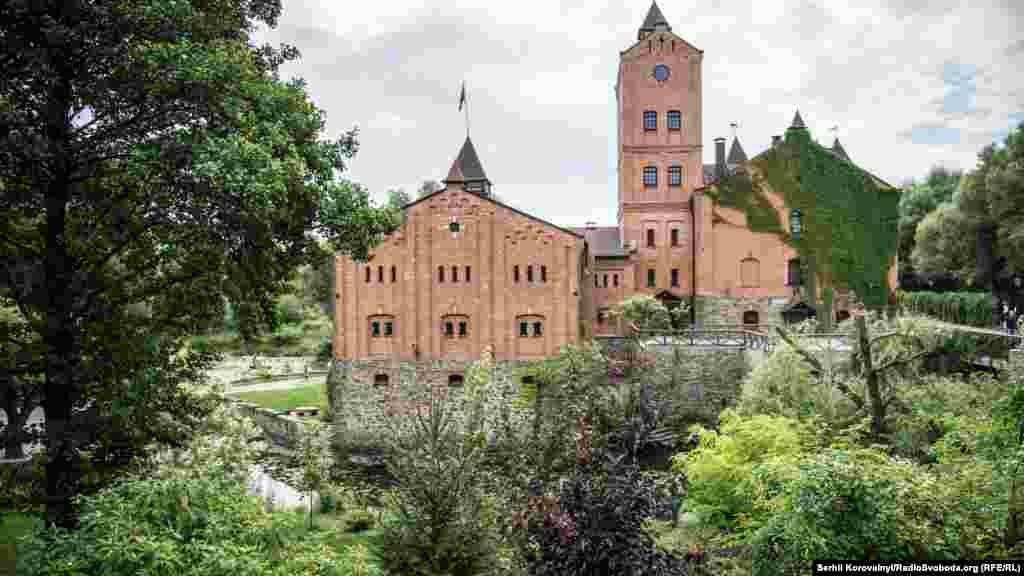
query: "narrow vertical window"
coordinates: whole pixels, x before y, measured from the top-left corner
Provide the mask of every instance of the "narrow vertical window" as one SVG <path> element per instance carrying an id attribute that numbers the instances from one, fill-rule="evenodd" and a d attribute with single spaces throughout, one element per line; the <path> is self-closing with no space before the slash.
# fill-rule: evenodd
<path id="1" fill-rule="evenodd" d="M 533 270 L 532 265 L 528 265 L 527 268 L 527 282 L 532 284 L 533 280 Z"/>
<path id="2" fill-rule="evenodd" d="M 543 334 L 542 326 L 542 322 L 537 321 L 533 323 L 533 337 L 541 337 Z"/>
<path id="3" fill-rule="evenodd" d="M 378 275 L 377 273 L 378 279 L 378 283 L 382 283 L 384 282 L 383 273 L 383 266 L 378 266 Z"/>
<path id="4" fill-rule="evenodd" d="M 608 274 L 604 274 L 603 277 L 603 287 L 607 288 L 608 286 Z"/>
<path id="5" fill-rule="evenodd" d="M 599 279 L 599 275 L 595 274 L 594 277 L 594 282 L 595 288 L 601 287 L 600 286 Z"/>
<path id="6" fill-rule="evenodd" d="M 393 336 L 393 321 L 385 321 L 384 326 L 384 336 L 389 337 Z"/>
<path id="7" fill-rule="evenodd" d="M 451 269 L 451 280 L 453 283 L 458 282 L 458 267 L 456 266 L 452 266 Z"/>
<path id="8" fill-rule="evenodd" d="M 618 287 L 619 285 L 619 276 L 618 274 L 614 274 L 613 277 L 613 285 L 614 287 Z"/>
<path id="9" fill-rule="evenodd" d="M 469 266 L 465 266 L 465 279 L 466 283 L 471 282 L 471 267 Z"/>
<path id="10" fill-rule="evenodd" d="M 443 284 L 444 280 L 444 267 L 442 266 L 438 266 L 438 282 Z"/>
<path id="11" fill-rule="evenodd" d="M 672 110 L 667 112 L 667 126 L 669 131 L 680 131 L 682 127 L 682 116 L 680 111 L 676 110 Z"/>
<path id="12" fill-rule="evenodd" d="M 646 232 L 646 243 L 647 247 L 655 247 L 655 231 L 652 229 L 648 229 Z"/>
<path id="13" fill-rule="evenodd" d="M 647 285 L 650 289 L 656 287 L 656 273 L 654 269 L 648 269 L 647 280 Z"/>
<path id="14" fill-rule="evenodd" d="M 454 325 L 452 321 L 445 321 L 445 336 L 451 339 L 454 335 Z"/>
<path id="15" fill-rule="evenodd" d="M 519 283 L 519 267 L 517 264 L 513 269 L 513 278 L 515 283 Z"/>
<path id="16" fill-rule="evenodd" d="M 671 246 L 679 246 L 679 230 L 674 228 L 671 231 Z"/>
<path id="17" fill-rule="evenodd" d="M 528 337 L 529 333 L 529 326 L 528 322 L 522 321 L 520 324 L 520 334 L 519 332 L 520 337 Z"/>
<path id="18" fill-rule="evenodd" d="M 366 283 L 370 283 L 371 279 L 371 271 L 369 266 L 367 266 L 365 270 L 365 281 Z"/>
<path id="19" fill-rule="evenodd" d="M 372 337 L 380 337 L 380 321 L 373 321 L 371 324 L 371 331 Z"/>
<path id="20" fill-rule="evenodd" d="M 657 111 L 644 111 L 643 115 L 644 127 L 644 131 L 657 131 Z"/>
<path id="21" fill-rule="evenodd" d="M 682 184 L 682 166 L 670 166 L 668 170 L 669 178 L 669 187 L 680 187 Z"/>
<path id="22" fill-rule="evenodd" d="M 679 269 L 671 269 L 671 286 L 675 287 L 679 287 Z"/>
<path id="23" fill-rule="evenodd" d="M 459 321 L 458 325 L 459 331 L 458 329 L 458 334 L 461 339 L 467 336 L 467 321 Z"/>
<path id="24" fill-rule="evenodd" d="M 657 168 L 654 166 L 647 166 L 643 168 L 643 183 L 645 187 L 652 188 L 657 186 Z"/>
<path id="25" fill-rule="evenodd" d="M 542 265 L 540 271 L 541 278 L 541 282 L 542 282 L 546 283 L 547 279 L 546 268 L 546 266 Z"/>
<path id="26" fill-rule="evenodd" d="M 392 266 L 391 269 L 391 282 L 395 284 L 397 276 L 396 266 Z"/>

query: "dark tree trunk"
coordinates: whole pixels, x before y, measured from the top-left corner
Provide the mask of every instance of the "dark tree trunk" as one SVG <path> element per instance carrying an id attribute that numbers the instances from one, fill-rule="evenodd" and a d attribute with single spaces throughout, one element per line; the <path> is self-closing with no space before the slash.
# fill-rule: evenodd
<path id="1" fill-rule="evenodd" d="M 886 414 L 886 404 L 881 395 L 880 380 L 882 376 L 873 364 L 871 346 L 864 316 L 859 314 L 855 322 L 858 338 L 858 346 L 860 350 L 860 360 L 862 364 L 862 372 L 865 378 L 867 395 L 868 407 L 871 417 L 871 426 L 872 434 L 876 439 L 880 437 L 884 429 L 884 422 Z"/>

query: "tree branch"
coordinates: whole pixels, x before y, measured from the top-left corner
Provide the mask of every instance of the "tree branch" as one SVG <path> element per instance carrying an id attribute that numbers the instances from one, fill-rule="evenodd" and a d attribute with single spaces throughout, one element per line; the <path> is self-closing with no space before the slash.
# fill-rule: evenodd
<path id="1" fill-rule="evenodd" d="M 925 356 L 932 352 L 929 350 L 925 350 L 905 358 L 893 360 L 875 369 L 879 372 L 898 366 L 906 364 Z"/>
<path id="2" fill-rule="evenodd" d="M 780 327 L 776 325 L 776 330 L 779 335 L 784 341 L 807 361 L 818 375 L 824 374 L 825 371 L 820 361 L 798 344 Z"/>

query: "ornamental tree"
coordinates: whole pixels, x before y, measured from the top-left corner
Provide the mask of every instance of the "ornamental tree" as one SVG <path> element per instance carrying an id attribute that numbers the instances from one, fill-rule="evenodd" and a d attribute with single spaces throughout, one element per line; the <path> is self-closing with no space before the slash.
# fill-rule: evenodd
<path id="1" fill-rule="evenodd" d="M 280 81 L 277 67 L 299 55 L 293 47 L 254 46 L 253 31 L 260 25 L 274 26 L 282 8 L 278 0 L 208 2 L 196 0 L 0 1 L 0 190 L 0 292 L 18 307 L 39 347 L 12 359 L 5 354 L 3 371 L 18 377 L 39 375 L 47 421 L 46 501 L 48 522 L 70 527 L 76 524 L 72 498 L 114 464 L 129 462 L 152 442 L 182 444 L 206 409 L 183 391 L 215 358 L 199 351 L 181 352 L 185 336 L 220 321 L 226 296 L 246 319 L 273 324 L 273 303 L 293 269 L 320 254 L 317 237 L 358 260 L 394 225 L 385 212 L 372 207 L 365 192 L 337 177 L 357 148 L 355 130 L 329 142 L 321 139 L 325 115 L 311 103 L 302 80 Z"/>

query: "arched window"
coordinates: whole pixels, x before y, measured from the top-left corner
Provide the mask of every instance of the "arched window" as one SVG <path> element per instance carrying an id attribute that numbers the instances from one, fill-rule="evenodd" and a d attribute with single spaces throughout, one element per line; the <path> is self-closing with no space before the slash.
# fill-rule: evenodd
<path id="1" fill-rule="evenodd" d="M 755 258 L 749 257 L 742 260 L 740 272 L 742 287 L 755 287 L 759 286 L 759 261 Z"/>
<path id="2" fill-rule="evenodd" d="M 647 247 L 655 247 L 655 231 L 652 229 L 646 229 L 646 243 Z"/>
<path id="3" fill-rule="evenodd" d="M 438 282 L 443 284 L 444 280 L 444 267 L 442 266 L 438 266 Z"/>
<path id="4" fill-rule="evenodd" d="M 394 266 L 391 266 L 391 282 L 394 283 L 396 282 L 397 274 L 396 266 L 392 265 Z"/>
<path id="5" fill-rule="evenodd" d="M 517 319 L 519 338 L 541 338 L 544 334 L 544 317 L 539 315 L 534 315 L 520 315 Z"/>
<path id="6" fill-rule="evenodd" d="M 540 274 L 541 282 L 546 284 L 547 278 L 546 265 L 545 267 L 543 264 L 540 268 Z"/>
<path id="7" fill-rule="evenodd" d="M 514 283 L 518 283 L 519 281 L 519 267 L 520 266 L 516 265 L 513 268 L 513 277 Z"/>
<path id="8" fill-rule="evenodd" d="M 442 319 L 442 325 L 443 335 L 447 338 L 466 338 L 468 335 L 469 320 L 468 316 L 459 314 L 445 315 Z"/>
<path id="9" fill-rule="evenodd" d="M 532 284 L 533 280 L 533 270 L 532 265 L 528 265 L 527 268 L 527 282 Z"/>
<path id="10" fill-rule="evenodd" d="M 369 266 L 368 265 L 365 269 L 365 281 L 366 283 L 370 283 L 371 279 L 371 271 Z"/>
<path id="11" fill-rule="evenodd" d="M 378 283 L 383 283 L 384 281 L 384 270 L 383 266 L 378 266 Z"/>
<path id="12" fill-rule="evenodd" d="M 452 266 L 451 269 L 451 280 L 453 283 L 458 282 L 458 267 L 456 266 Z"/>

